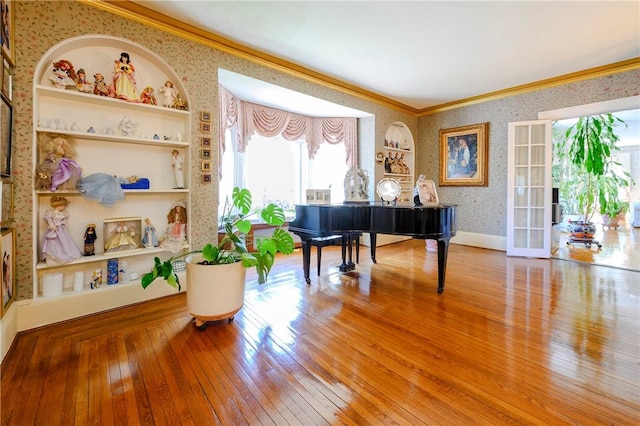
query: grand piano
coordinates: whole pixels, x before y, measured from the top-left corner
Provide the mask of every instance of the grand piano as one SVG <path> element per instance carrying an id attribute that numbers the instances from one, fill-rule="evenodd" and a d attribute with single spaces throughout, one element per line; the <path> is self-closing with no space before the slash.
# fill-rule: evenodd
<path id="1" fill-rule="evenodd" d="M 305 280 L 309 285 L 311 239 L 333 235 L 343 235 L 343 243 L 348 240 L 349 236 L 358 233 L 369 233 L 371 242 L 371 259 L 376 264 L 376 234 L 404 235 L 420 239 L 433 239 L 438 241 L 438 293 L 444 292 L 447 256 L 449 241 L 456 233 L 456 205 L 416 206 L 399 206 L 374 202 L 354 203 L 318 205 L 296 205 L 296 218 L 289 223 L 289 231 L 299 236 L 302 241 L 303 264 Z"/>

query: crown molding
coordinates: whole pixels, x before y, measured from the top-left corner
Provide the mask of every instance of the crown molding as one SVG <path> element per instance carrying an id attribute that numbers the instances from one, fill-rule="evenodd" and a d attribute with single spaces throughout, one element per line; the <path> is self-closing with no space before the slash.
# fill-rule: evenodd
<path id="1" fill-rule="evenodd" d="M 127 0 L 78 0 L 81 2 L 142 24 L 249 61 L 319 85 L 339 91 L 413 116 L 420 117 L 467 106 L 589 79 L 640 69 L 640 57 L 530 83 L 422 109 L 412 107 L 389 98 L 298 65 L 234 42 L 218 35 L 159 13 Z"/>

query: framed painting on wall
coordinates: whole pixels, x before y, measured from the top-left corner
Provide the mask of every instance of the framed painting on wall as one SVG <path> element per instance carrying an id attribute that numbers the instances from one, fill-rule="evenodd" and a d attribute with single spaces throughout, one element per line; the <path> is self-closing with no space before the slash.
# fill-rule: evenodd
<path id="1" fill-rule="evenodd" d="M 13 223 L 14 219 L 14 184 L 12 180 L 8 179 L 3 179 L 0 183 L 1 202 L 0 209 L 1 214 L 0 219 L 0 226 L 4 228 L 4 227 L 8 227 Z"/>
<path id="2" fill-rule="evenodd" d="M 440 155 L 440 186 L 488 186 L 488 136 L 489 122 L 447 129 L 442 129 L 439 133 Z"/>
<path id="3" fill-rule="evenodd" d="M 4 95 L 0 95 L 1 99 L 0 106 L 0 176 L 11 176 L 11 155 L 12 143 L 11 139 L 12 133 L 12 107 L 10 102 Z"/>
<path id="4" fill-rule="evenodd" d="M 15 229 L 6 229 L 1 232 L 0 253 L 2 256 L 2 291 L 2 314 L 4 314 L 14 300 L 16 291 L 15 268 Z"/>
<path id="5" fill-rule="evenodd" d="M 14 37 L 14 9 L 13 1 L 7 0 L 0 0 L 1 13 L 0 26 L 0 34 L 1 40 L 2 56 L 7 59 L 12 66 L 15 64 L 14 53 L 15 38 Z"/>

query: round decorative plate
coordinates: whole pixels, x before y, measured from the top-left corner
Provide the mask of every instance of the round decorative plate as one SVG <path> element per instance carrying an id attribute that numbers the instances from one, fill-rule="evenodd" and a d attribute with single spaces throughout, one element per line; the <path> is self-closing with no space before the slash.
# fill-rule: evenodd
<path id="1" fill-rule="evenodd" d="M 385 178 L 378 182 L 376 189 L 378 196 L 384 201 L 389 202 L 393 201 L 397 199 L 401 192 L 401 186 L 397 180 L 390 178 Z"/>

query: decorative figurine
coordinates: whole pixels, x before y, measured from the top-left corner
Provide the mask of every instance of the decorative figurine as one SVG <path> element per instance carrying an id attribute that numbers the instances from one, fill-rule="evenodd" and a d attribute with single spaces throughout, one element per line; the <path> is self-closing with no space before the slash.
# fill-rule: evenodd
<path id="1" fill-rule="evenodd" d="M 172 167 L 174 172 L 175 184 L 174 189 L 180 189 L 184 188 L 183 159 L 178 149 L 173 149 L 172 154 Z"/>
<path id="2" fill-rule="evenodd" d="M 95 173 L 82 178 L 78 183 L 77 188 L 78 192 L 86 199 L 96 201 L 107 207 L 112 207 L 115 203 L 124 199 L 124 192 L 121 185 L 124 184 L 137 182 L 139 179 L 136 175 L 125 178 L 118 177 L 104 173 Z"/>
<path id="3" fill-rule="evenodd" d="M 150 86 L 146 86 L 143 90 L 141 94 L 141 99 L 142 103 L 152 105 L 157 105 L 157 101 L 155 96 L 154 95 L 154 89 Z"/>
<path id="4" fill-rule="evenodd" d="M 94 83 L 93 92 L 95 95 L 104 96 L 109 96 L 109 87 L 104 80 L 104 76 L 100 73 L 96 73 L 95 75 L 94 73 Z"/>
<path id="5" fill-rule="evenodd" d="M 102 270 L 100 269 L 95 269 L 92 274 L 91 287 L 92 289 L 96 289 L 102 286 Z"/>
<path id="6" fill-rule="evenodd" d="M 174 108 L 174 103 L 176 99 L 177 91 L 174 87 L 174 85 L 171 80 L 167 80 L 164 85 L 161 89 L 160 88 L 158 92 L 163 94 L 163 106 L 167 108 Z"/>
<path id="7" fill-rule="evenodd" d="M 124 221 L 118 222 L 118 224 L 113 234 L 109 237 L 105 243 L 105 252 L 108 252 L 118 250 L 125 250 L 134 249 L 138 247 L 138 245 L 134 238 L 133 238 L 136 234 L 134 230 L 129 228 Z"/>
<path id="8" fill-rule="evenodd" d="M 56 265 L 69 262 L 81 257 L 81 252 L 75 244 L 72 237 L 67 229 L 68 215 L 66 208 L 69 202 L 65 197 L 57 196 L 51 198 L 50 204 L 53 209 L 45 212 L 44 218 L 47 228 L 42 237 L 41 244 L 41 259 L 45 260 L 48 265 Z"/>
<path id="9" fill-rule="evenodd" d="M 67 60 L 62 59 L 53 63 L 53 69 L 52 73 L 49 78 L 49 79 L 55 87 L 62 89 L 66 89 L 67 86 L 76 86 L 76 74 L 73 66 L 71 62 Z"/>
<path id="10" fill-rule="evenodd" d="M 125 115 L 119 124 L 119 129 L 123 134 L 123 135 L 127 137 L 134 136 L 137 127 L 138 127 L 139 123 L 136 122 L 129 118 L 129 116 Z"/>
<path id="11" fill-rule="evenodd" d="M 189 246 L 186 238 L 187 215 L 186 208 L 183 202 L 175 202 L 172 207 L 167 216 L 168 227 L 159 244 L 165 250 L 175 253 Z"/>
<path id="12" fill-rule="evenodd" d="M 132 63 L 131 63 L 129 54 L 125 52 L 122 52 L 118 61 L 114 61 L 114 70 L 113 81 L 110 87 L 110 96 L 130 102 L 142 102 L 137 91 L 134 73 L 135 73 L 135 69 Z"/>
<path id="13" fill-rule="evenodd" d="M 59 189 L 64 190 L 68 190 L 75 189 L 78 182 L 82 174 L 82 170 L 78 164 L 73 158 L 74 152 L 70 144 L 63 137 L 58 137 L 47 142 L 44 148 L 44 158 L 36 168 L 36 173 L 35 190 L 55 191 Z"/>
<path id="14" fill-rule="evenodd" d="M 90 93 L 92 91 L 92 87 L 91 85 L 87 80 L 85 70 L 82 68 L 80 68 L 77 73 L 76 82 L 76 86 L 78 90 L 77 91 Z"/>
<path id="15" fill-rule="evenodd" d="M 369 180 L 368 175 L 365 171 L 353 165 L 346 173 L 344 181 L 345 201 L 348 202 L 366 202 L 369 200 L 368 195 L 368 184 Z"/>
<path id="16" fill-rule="evenodd" d="M 125 260 L 120 262 L 119 275 L 119 282 L 122 283 L 128 283 L 130 279 L 130 276 L 128 272 L 128 264 Z"/>
<path id="17" fill-rule="evenodd" d="M 149 218 L 145 218 L 145 224 L 144 233 L 142 239 L 142 244 L 146 247 L 158 247 L 158 240 L 156 234 L 156 230 Z"/>
<path id="18" fill-rule="evenodd" d="M 186 100 L 182 99 L 179 93 L 176 93 L 176 98 L 173 105 L 174 108 L 180 110 L 188 111 L 188 107 L 187 102 Z"/>
<path id="19" fill-rule="evenodd" d="M 95 224 L 89 224 L 86 229 L 84 236 L 84 256 L 90 256 L 95 255 L 95 242 L 97 238 L 96 229 Z"/>

